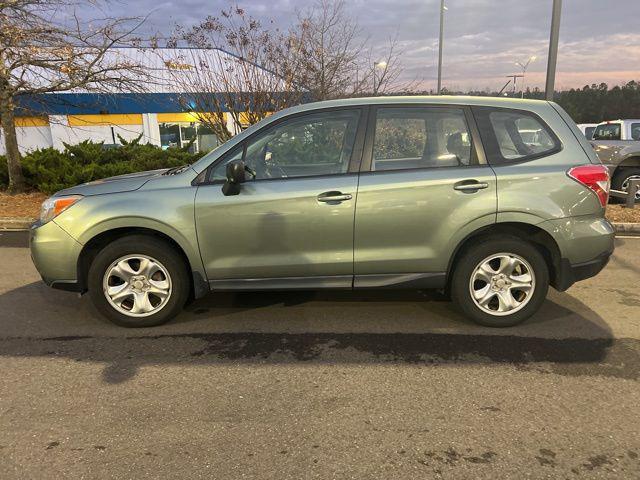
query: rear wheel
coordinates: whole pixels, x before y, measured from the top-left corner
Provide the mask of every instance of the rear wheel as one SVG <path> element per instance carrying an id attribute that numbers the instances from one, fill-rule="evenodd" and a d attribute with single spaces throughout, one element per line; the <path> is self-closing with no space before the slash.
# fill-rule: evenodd
<path id="1" fill-rule="evenodd" d="M 183 260 L 171 245 L 159 239 L 142 235 L 131 235 L 117 240 L 100 251 L 92 263 L 88 275 L 89 294 L 94 304 L 101 313 L 115 324 L 127 327 L 149 327 L 166 323 L 181 311 L 188 297 L 190 286 L 188 272 Z"/>
<path id="2" fill-rule="evenodd" d="M 491 237 L 465 251 L 457 264 L 453 275 L 451 288 L 452 298 L 467 317 L 482 325 L 494 327 L 505 327 L 519 324 L 535 313 L 544 301 L 548 290 L 549 280 L 548 268 L 542 254 L 532 245 L 516 237 L 503 238 Z"/>
<path id="3" fill-rule="evenodd" d="M 612 181 L 612 187 L 613 189 L 627 192 L 629 188 L 631 180 L 635 179 L 640 181 L 640 168 L 635 167 L 631 168 L 626 167 L 628 168 L 623 168 L 616 172 Z M 635 197 L 635 202 L 640 202 L 640 185 L 636 188 Z M 617 202 L 624 203 L 623 199 L 616 198 Z"/>

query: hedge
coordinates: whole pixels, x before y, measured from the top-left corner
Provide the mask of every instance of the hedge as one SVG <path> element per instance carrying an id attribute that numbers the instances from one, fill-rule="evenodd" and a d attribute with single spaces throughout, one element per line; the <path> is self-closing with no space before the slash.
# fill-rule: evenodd
<path id="1" fill-rule="evenodd" d="M 173 167 L 193 163 L 204 154 L 192 154 L 187 151 L 188 146 L 182 149 L 174 148 L 163 150 L 159 147 L 148 144 L 139 144 L 139 138 L 130 142 L 121 141 L 123 145 L 116 148 L 106 148 L 102 142 L 85 141 L 75 145 L 64 144 L 64 151 L 59 151 L 53 148 L 37 149 L 22 156 L 22 166 L 28 188 L 46 193 L 50 193 L 79 184 L 112 176 L 148 170 Z M 8 175 L 6 157 L 0 155 L 0 188 L 4 189 L 8 188 Z"/>

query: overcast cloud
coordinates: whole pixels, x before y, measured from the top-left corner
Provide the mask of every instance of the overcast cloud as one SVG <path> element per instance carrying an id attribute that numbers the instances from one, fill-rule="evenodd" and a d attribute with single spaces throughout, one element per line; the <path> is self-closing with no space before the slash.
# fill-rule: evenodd
<path id="1" fill-rule="evenodd" d="M 527 70 L 527 85 L 543 87 L 545 73 L 552 0 L 446 0 L 443 84 L 451 89 L 469 89 L 500 88 L 506 81 L 505 75 L 518 72 L 514 62 L 535 55 L 539 58 Z M 614 84 L 640 79 L 640 0 L 564 0 L 556 88 L 580 87 L 587 84 L 604 82 Z M 438 18 L 439 0 L 352 0 L 347 2 L 348 11 L 358 22 L 374 50 L 379 49 L 396 34 L 404 52 L 402 61 L 404 80 L 418 80 L 425 89 L 435 88 L 437 62 Z M 165 35 L 169 34 L 176 23 L 190 25 L 235 3 L 224 0 L 191 0 L 175 1 L 140 0 L 110 4 L 110 15 L 145 15 L 151 12 L 146 28 Z M 312 0 L 254 0 L 236 2 L 253 16 L 263 20 L 272 19 L 285 28 L 295 21 L 295 11 L 311 4 Z M 90 19 L 91 11 L 84 11 L 84 16 Z"/>

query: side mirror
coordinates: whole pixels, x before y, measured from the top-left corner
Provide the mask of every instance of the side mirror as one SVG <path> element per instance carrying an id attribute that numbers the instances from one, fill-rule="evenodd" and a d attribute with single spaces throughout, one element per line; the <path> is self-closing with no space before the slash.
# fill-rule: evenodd
<path id="1" fill-rule="evenodd" d="M 222 191 L 225 196 L 238 195 L 240 192 L 240 184 L 245 182 L 246 179 L 245 174 L 246 169 L 243 161 L 238 161 L 227 164 L 226 168 L 226 180 L 222 187 Z"/>

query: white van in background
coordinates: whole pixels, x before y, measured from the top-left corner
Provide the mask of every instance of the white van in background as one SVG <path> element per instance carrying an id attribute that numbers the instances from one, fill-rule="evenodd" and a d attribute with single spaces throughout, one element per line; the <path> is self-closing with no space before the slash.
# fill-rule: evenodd
<path id="1" fill-rule="evenodd" d="M 583 124 L 579 124 L 577 125 L 578 127 L 582 132 L 588 140 L 591 140 L 594 132 L 598 124 L 590 123 L 587 123 Z"/>

